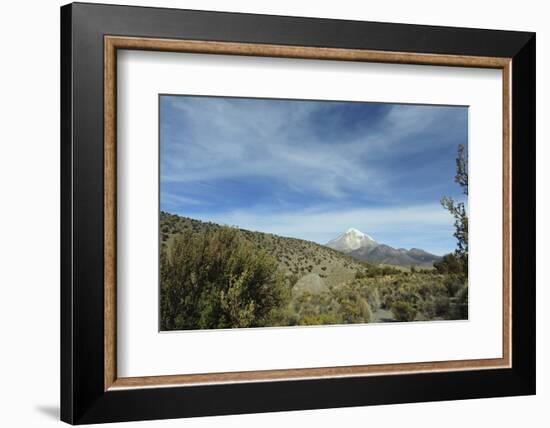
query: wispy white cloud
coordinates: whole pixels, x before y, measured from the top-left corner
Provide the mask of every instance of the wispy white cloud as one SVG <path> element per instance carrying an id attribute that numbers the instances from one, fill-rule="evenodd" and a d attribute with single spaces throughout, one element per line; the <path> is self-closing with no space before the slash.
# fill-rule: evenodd
<path id="1" fill-rule="evenodd" d="M 161 204 L 169 206 L 179 207 L 183 205 L 202 206 L 209 204 L 203 200 L 180 195 L 172 193 L 165 191 L 161 192 Z"/>
<path id="2" fill-rule="evenodd" d="M 210 99 L 193 99 L 192 105 L 188 104 L 186 99 L 177 98 L 173 101 L 175 108 L 181 112 L 181 119 L 186 125 L 175 131 L 166 133 L 168 141 L 163 141 L 166 150 L 174 155 L 165 157 L 166 167 L 163 171 L 163 179 L 167 181 L 189 181 L 229 177 L 237 175 L 262 173 L 269 174 L 272 168 L 266 170 L 265 166 L 279 161 L 279 165 L 292 167 L 296 162 L 284 162 L 284 149 L 292 145 L 287 136 L 287 126 L 300 119 L 300 114 L 279 108 L 275 105 L 267 103 L 261 108 L 240 108 L 229 101 L 221 99 L 214 102 Z M 294 150 L 300 149 L 296 141 Z"/>
<path id="3" fill-rule="evenodd" d="M 166 154 L 163 158 L 162 177 L 163 182 L 179 182 L 183 183 L 248 176 L 259 176 L 277 178 L 284 176 L 287 185 L 332 197 L 338 197 L 344 189 L 348 191 L 355 189 L 376 193 L 387 191 L 385 186 L 387 171 L 375 164 L 381 157 L 390 155 L 405 145 L 409 151 L 422 149 L 418 142 L 409 145 L 411 136 L 431 126 L 445 111 L 435 111 L 419 107 L 407 109 L 392 108 L 377 129 L 359 129 L 332 144 L 320 144 L 318 134 L 309 118 L 327 106 L 319 103 L 299 103 L 291 106 L 265 102 L 260 107 L 243 108 L 243 99 L 238 106 L 233 100 L 194 99 L 190 105 L 185 98 L 177 98 L 171 101 L 185 123 L 177 132 L 166 132 Z"/>
<path id="4" fill-rule="evenodd" d="M 165 111 L 161 115 L 161 204 L 171 211 L 205 220 L 288 236 L 298 237 L 323 243 L 350 227 L 356 227 L 393 246 L 419 246 L 423 241 L 425 249 L 440 254 L 453 248 L 452 217 L 438 204 L 439 198 L 454 188 L 454 155 L 457 143 L 467 137 L 467 114 L 457 114 L 458 109 L 439 107 L 383 105 L 381 114 L 369 112 L 351 122 L 345 106 L 322 102 L 278 102 L 258 100 L 200 97 L 168 97 L 163 100 Z M 244 182 L 250 194 L 232 203 Z M 442 146 L 446 151 L 444 163 L 437 153 Z M 444 171 L 420 178 L 423 171 Z M 257 188 L 246 185 L 260 183 Z"/>

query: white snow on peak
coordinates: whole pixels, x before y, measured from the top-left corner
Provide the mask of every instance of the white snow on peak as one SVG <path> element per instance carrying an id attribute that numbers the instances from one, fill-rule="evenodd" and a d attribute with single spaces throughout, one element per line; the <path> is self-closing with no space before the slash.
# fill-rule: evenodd
<path id="1" fill-rule="evenodd" d="M 349 228 L 346 232 L 345 234 L 350 234 L 355 235 L 361 237 L 365 237 L 373 242 L 374 240 L 370 235 L 366 234 L 355 228 Z"/>
<path id="2" fill-rule="evenodd" d="M 326 245 L 331 248 L 341 251 L 346 252 L 355 250 L 362 247 L 377 245 L 375 240 L 368 235 L 354 228 L 350 228 L 343 234 L 342 234 L 335 239 L 330 241 Z"/>

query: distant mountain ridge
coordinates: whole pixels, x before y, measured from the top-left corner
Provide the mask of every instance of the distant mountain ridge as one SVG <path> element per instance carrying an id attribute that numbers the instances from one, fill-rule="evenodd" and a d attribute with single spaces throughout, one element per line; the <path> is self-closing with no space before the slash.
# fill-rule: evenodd
<path id="1" fill-rule="evenodd" d="M 410 266 L 431 267 L 440 257 L 427 252 L 421 249 L 415 248 L 408 250 L 402 248 L 396 249 L 388 245 L 379 243 L 370 236 L 354 228 L 350 228 L 343 234 L 325 244 L 328 247 L 341 252 L 357 260 L 365 262 L 389 264 L 403 266 Z"/>

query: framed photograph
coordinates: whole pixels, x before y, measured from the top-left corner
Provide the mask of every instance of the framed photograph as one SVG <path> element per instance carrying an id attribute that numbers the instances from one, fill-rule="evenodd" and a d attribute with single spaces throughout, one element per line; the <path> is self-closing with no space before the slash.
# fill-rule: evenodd
<path id="1" fill-rule="evenodd" d="M 75 3 L 61 8 L 61 224 L 61 418 L 75 424 L 535 394 L 535 37 L 534 33 Z"/>

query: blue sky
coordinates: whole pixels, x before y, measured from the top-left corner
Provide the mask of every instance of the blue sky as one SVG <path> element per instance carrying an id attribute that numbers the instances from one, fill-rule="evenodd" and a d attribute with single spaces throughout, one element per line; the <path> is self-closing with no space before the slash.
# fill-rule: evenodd
<path id="1" fill-rule="evenodd" d="M 460 188 L 454 181 L 457 146 L 468 143 L 468 107 L 429 106 L 377 103 L 360 103 L 161 95 L 160 101 L 160 210 L 197 219 L 310 240 L 324 244 L 352 226 L 367 233 L 379 242 L 405 248 L 418 247 L 439 255 L 454 250 L 453 219 L 438 203 L 443 194 L 462 200 Z"/>

